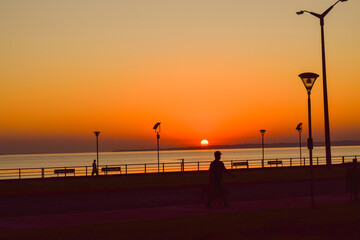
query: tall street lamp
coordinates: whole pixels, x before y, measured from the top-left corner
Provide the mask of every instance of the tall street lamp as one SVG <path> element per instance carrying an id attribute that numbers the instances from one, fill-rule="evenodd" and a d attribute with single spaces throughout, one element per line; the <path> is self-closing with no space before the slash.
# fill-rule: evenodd
<path id="1" fill-rule="evenodd" d="M 98 141 L 98 137 L 100 133 L 100 131 L 95 131 L 94 133 L 96 137 L 96 144 L 97 158 L 97 167 L 99 170 L 99 154 Z"/>
<path id="2" fill-rule="evenodd" d="M 155 124 L 153 128 L 155 131 L 157 138 L 157 152 L 158 168 L 158 172 L 160 172 L 159 156 L 159 147 L 160 131 L 160 126 L 161 122 L 159 122 Z"/>
<path id="3" fill-rule="evenodd" d="M 340 2 L 345 2 L 348 0 L 338 0 L 336 3 L 329 7 L 326 11 L 321 14 L 318 14 L 310 11 L 304 10 L 302 10 L 296 13 L 299 15 L 303 14 L 305 12 L 310 14 L 320 19 L 321 33 L 322 56 L 322 61 L 323 83 L 323 87 L 324 107 L 325 130 L 325 134 L 326 156 L 326 163 L 329 167 L 331 164 L 331 152 L 330 135 L 329 118 L 328 107 L 327 86 L 326 74 L 325 53 L 324 32 L 324 19 L 327 14 L 331 11 L 334 6 Z"/>
<path id="4" fill-rule="evenodd" d="M 264 135 L 266 131 L 267 130 L 260 130 L 260 132 L 262 136 L 262 168 L 264 168 Z"/>
<path id="5" fill-rule="evenodd" d="M 312 157 L 313 141 L 312 137 L 311 116 L 311 100 L 310 98 L 311 90 L 315 82 L 319 75 L 314 73 L 307 72 L 307 73 L 298 74 L 301 79 L 307 91 L 308 95 L 308 126 L 309 130 L 308 147 L 309 151 L 310 167 L 310 179 L 311 183 L 310 186 L 311 204 L 312 208 L 314 205 L 314 194 L 313 187 L 314 189 L 313 178 L 313 164 Z"/>
<path id="6" fill-rule="evenodd" d="M 300 154 L 300 164 L 301 166 L 301 161 L 302 157 L 301 148 L 302 147 L 301 144 L 301 137 L 302 127 L 302 123 L 299 123 L 296 128 L 297 132 L 298 130 L 299 136 L 299 140 Z M 305 166 L 305 161 L 304 164 Z"/>

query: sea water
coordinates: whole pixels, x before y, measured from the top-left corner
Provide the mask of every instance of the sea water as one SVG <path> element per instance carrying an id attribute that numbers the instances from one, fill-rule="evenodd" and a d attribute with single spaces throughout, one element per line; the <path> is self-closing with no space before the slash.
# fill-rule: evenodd
<path id="1" fill-rule="evenodd" d="M 32 154 L 10 155 L 0 155 L 0 169 L 33 168 L 67 167 L 84 166 L 90 166 L 96 157 L 96 152 L 88 153 L 72 153 L 50 154 Z M 160 163 L 180 162 L 183 158 L 185 162 L 197 162 L 210 161 L 214 159 L 213 153 L 217 150 L 222 151 L 222 160 L 226 161 L 235 160 L 258 160 L 262 158 L 262 148 L 249 148 L 247 149 L 210 149 L 196 150 L 164 151 L 160 150 Z M 138 151 L 134 152 L 99 152 L 99 165 L 105 165 L 141 164 L 153 164 L 157 163 L 157 151 Z M 265 148 L 264 155 L 265 159 L 300 158 L 300 152 L 299 148 L 292 147 L 290 148 Z M 347 156 L 351 157 L 360 155 L 360 146 L 334 146 L 332 149 L 332 156 L 335 157 Z M 325 147 L 315 147 L 313 151 L 313 157 L 325 157 Z M 303 158 L 308 156 L 308 150 L 303 147 L 301 153 Z"/>

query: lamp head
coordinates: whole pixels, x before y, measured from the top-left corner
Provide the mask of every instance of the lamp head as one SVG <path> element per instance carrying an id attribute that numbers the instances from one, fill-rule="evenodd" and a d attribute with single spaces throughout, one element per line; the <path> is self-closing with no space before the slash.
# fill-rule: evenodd
<path id="1" fill-rule="evenodd" d="M 260 130 L 260 132 L 263 136 L 265 134 L 266 130 Z"/>
<path id="2" fill-rule="evenodd" d="M 307 72 L 305 73 L 299 74 L 299 76 L 301 79 L 304 85 L 307 90 L 308 91 L 310 92 L 315 82 L 319 75 L 315 73 Z"/>
<path id="3" fill-rule="evenodd" d="M 340 2 L 346 2 L 348 0 L 340 0 Z"/>
<path id="4" fill-rule="evenodd" d="M 100 133 L 100 131 L 95 131 L 94 133 L 97 137 Z"/>
<path id="5" fill-rule="evenodd" d="M 296 130 L 301 131 L 302 129 L 302 123 L 299 123 L 296 128 Z"/>
<path id="6" fill-rule="evenodd" d="M 305 12 L 302 10 L 295 13 L 298 15 L 301 15 Z"/>
<path id="7" fill-rule="evenodd" d="M 160 126 L 161 122 L 159 122 L 155 124 L 153 128 L 155 131 L 156 132 L 158 127 Z M 160 129 L 159 127 L 159 131 L 160 133 Z"/>

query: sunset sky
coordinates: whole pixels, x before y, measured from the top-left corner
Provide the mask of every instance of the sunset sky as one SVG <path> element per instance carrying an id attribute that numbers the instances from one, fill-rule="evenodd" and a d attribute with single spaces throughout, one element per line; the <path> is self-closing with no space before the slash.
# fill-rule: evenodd
<path id="1" fill-rule="evenodd" d="M 313 137 L 315 142 L 324 142 L 324 123 L 320 34 L 319 20 L 309 14 L 295 15 L 300 9 L 321 13 L 337 1 L 333 0 L 251 0 L 82 0 L 0 0 L 0 112 L 0 153 L 78 152 L 95 150 L 95 130 L 101 131 L 99 138 L 101 151 L 110 151 L 120 149 L 156 149 L 156 137 L 152 127 L 157 122 L 162 122 L 160 147 L 200 146 L 201 139 L 207 139 L 210 145 L 261 143 L 260 129 L 266 129 L 265 140 L 270 143 L 299 141 L 295 128 L 300 121 L 304 123 L 304 142 L 307 136 L 307 94 L 298 74 L 305 72 L 314 72 L 320 75 L 312 90 Z M 325 19 L 325 35 L 331 140 L 360 140 L 360 1 L 351 0 L 337 4 Z"/>

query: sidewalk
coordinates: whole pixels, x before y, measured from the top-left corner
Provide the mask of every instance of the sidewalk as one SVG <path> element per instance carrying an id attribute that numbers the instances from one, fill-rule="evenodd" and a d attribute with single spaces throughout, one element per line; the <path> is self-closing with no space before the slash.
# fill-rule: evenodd
<path id="1" fill-rule="evenodd" d="M 49 228 L 50 227 L 75 226 L 93 224 L 100 224 L 126 222 L 130 221 L 143 220 L 162 219 L 203 215 L 250 211 L 254 211 L 268 209 L 278 209 L 283 208 L 288 209 L 302 207 L 310 207 L 310 197 L 301 197 L 299 198 L 287 198 L 266 200 L 244 201 L 231 202 L 230 208 L 225 208 L 221 206 L 215 206 L 211 209 L 207 209 L 204 205 L 186 205 L 166 207 L 145 208 L 139 209 L 121 210 L 103 211 L 80 213 L 57 214 L 51 215 L 45 215 L 18 217 L 8 217 L 0 219 L 0 230 L 33 229 Z M 315 197 L 315 204 L 317 207 L 328 204 L 340 202 L 349 202 L 349 196 L 345 194 L 340 195 L 327 195 Z"/>

